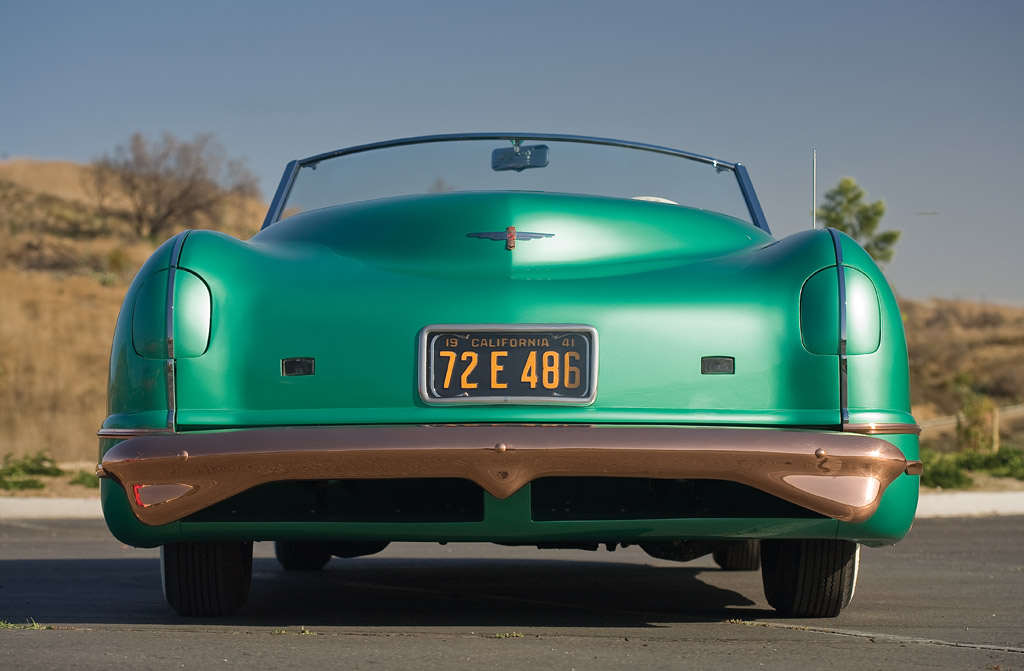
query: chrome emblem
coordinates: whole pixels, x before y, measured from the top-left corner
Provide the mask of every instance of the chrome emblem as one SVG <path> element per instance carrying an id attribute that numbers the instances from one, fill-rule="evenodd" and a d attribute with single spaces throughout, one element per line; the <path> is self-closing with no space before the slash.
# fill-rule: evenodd
<path id="1" fill-rule="evenodd" d="M 528 240 L 553 237 L 555 234 L 528 232 L 518 232 L 514 226 L 508 226 L 505 231 L 481 232 L 468 233 L 467 237 L 495 240 L 504 240 L 506 243 L 506 250 L 512 250 L 515 248 L 517 240 Z"/>

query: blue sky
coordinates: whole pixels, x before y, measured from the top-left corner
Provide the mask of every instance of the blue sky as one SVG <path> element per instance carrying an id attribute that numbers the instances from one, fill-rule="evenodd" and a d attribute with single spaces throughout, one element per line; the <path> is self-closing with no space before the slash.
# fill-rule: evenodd
<path id="1" fill-rule="evenodd" d="M 889 210 L 881 226 L 904 231 L 887 273 L 899 293 L 913 298 L 956 297 L 1024 305 L 1019 257 L 1024 249 L 1024 220 L 1017 202 L 1024 185 L 1024 2 L 987 0 L 969 2 L 811 2 L 771 1 L 665 2 L 451 1 L 415 2 L 109 1 L 4 0 L 0 29 L 0 156 L 89 161 L 123 142 L 136 130 L 154 136 L 166 130 L 182 138 L 212 131 L 234 157 L 245 157 L 268 198 L 287 160 L 349 145 L 403 136 L 445 132 L 505 130 L 599 135 L 666 145 L 747 164 L 774 232 L 781 237 L 810 226 L 811 150 L 818 149 L 818 198 L 843 176 L 852 176 Z"/>

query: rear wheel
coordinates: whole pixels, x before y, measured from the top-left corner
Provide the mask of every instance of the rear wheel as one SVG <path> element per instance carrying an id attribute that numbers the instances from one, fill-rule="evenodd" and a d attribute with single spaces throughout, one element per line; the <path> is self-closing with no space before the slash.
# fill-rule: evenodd
<path id="1" fill-rule="evenodd" d="M 332 557 L 331 547 L 329 543 L 313 541 L 276 541 L 274 546 L 276 558 L 285 570 L 294 571 L 317 571 L 323 569 Z"/>
<path id="2" fill-rule="evenodd" d="M 181 542 L 165 544 L 161 549 L 161 571 L 164 594 L 169 604 L 179 615 L 193 617 L 217 617 L 229 615 L 246 601 L 250 589 L 252 569 L 252 542 Z"/>
<path id="3" fill-rule="evenodd" d="M 713 558 L 720 568 L 727 571 L 750 571 L 757 570 L 761 565 L 759 541 L 755 540 L 748 540 L 732 543 L 713 553 Z"/>
<path id="4" fill-rule="evenodd" d="M 857 570 L 860 559 L 860 546 L 850 541 L 822 540 L 761 540 L 761 576 L 768 602 L 782 615 L 798 618 L 835 618 L 850 603 L 857 583 Z"/>
<path id="5" fill-rule="evenodd" d="M 795 617 L 835 617 L 852 599 L 855 589 L 859 564 L 859 544 L 844 540 L 762 540 L 761 544 L 762 576 L 767 602 L 783 615 Z"/>

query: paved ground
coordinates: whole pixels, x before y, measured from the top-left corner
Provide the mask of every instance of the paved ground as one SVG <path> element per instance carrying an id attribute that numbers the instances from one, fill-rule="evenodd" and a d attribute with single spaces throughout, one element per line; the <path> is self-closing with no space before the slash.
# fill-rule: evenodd
<path id="1" fill-rule="evenodd" d="M 854 603 L 836 620 L 778 619 L 764 601 L 758 574 L 719 572 L 707 559 L 682 565 L 651 559 L 635 548 L 609 553 L 550 551 L 473 544 L 448 546 L 397 544 L 375 557 L 334 561 L 320 574 L 288 574 L 278 568 L 268 544 L 258 544 L 252 597 L 235 618 L 213 621 L 179 619 L 162 601 L 156 551 L 127 548 L 112 540 L 98 520 L 0 521 L 0 621 L 17 624 L 33 621 L 53 629 L 0 629 L 0 668 L 56 668 L 109 669 L 112 664 L 146 668 L 346 667 L 351 668 L 643 668 L 819 668 L 829 665 L 845 669 L 1024 669 L 1024 517 L 920 520 L 906 540 L 893 547 L 864 551 L 860 585 Z"/>

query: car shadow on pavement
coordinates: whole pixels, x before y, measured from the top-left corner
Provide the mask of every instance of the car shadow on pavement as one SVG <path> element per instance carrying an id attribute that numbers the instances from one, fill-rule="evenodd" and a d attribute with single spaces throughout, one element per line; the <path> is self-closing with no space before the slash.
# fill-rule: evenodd
<path id="1" fill-rule="evenodd" d="M 616 562 L 535 559 L 371 558 L 334 560 L 321 572 L 287 572 L 273 559 L 255 558 L 252 588 L 248 602 L 231 617 L 206 620 L 179 617 L 165 604 L 160 585 L 159 561 L 151 559 L 0 560 L 0 620 L 15 624 L 33 621 L 43 625 L 157 624 L 218 623 L 222 625 L 268 626 L 471 627 L 644 627 L 673 622 L 763 618 L 774 613 L 749 597 L 761 598 L 758 573 L 727 573 L 709 568 L 657 566 Z"/>

